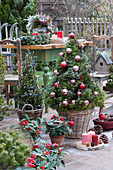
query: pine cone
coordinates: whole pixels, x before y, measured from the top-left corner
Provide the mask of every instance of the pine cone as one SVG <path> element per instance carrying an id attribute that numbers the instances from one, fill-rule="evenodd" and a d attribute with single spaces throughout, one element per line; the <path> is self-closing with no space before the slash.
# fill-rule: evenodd
<path id="1" fill-rule="evenodd" d="M 96 125 L 94 126 L 95 132 L 95 133 L 99 135 L 100 134 L 103 132 L 103 129 L 101 125 Z"/>
<path id="2" fill-rule="evenodd" d="M 104 134 L 102 134 L 99 139 L 101 139 L 105 145 L 106 144 L 108 143 L 108 137 Z"/>

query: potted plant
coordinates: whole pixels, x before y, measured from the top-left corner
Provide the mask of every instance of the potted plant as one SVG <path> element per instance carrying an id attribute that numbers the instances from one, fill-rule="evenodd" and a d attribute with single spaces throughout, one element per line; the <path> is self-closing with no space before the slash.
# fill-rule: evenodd
<path id="1" fill-rule="evenodd" d="M 33 32 L 42 32 L 40 33 L 52 32 L 53 28 L 51 18 L 50 20 L 50 16 L 46 16 L 45 14 L 37 14 L 33 16 L 29 16 L 28 19 L 28 24 L 26 26 L 27 30 L 29 30 L 33 29 Z"/>
<path id="2" fill-rule="evenodd" d="M 40 86 L 38 85 L 36 77 L 36 73 L 35 64 L 34 65 L 32 57 L 29 51 L 28 52 L 26 55 L 25 64 L 23 68 L 23 75 L 19 86 L 18 87 L 17 95 L 16 100 L 18 107 L 17 112 L 20 120 L 24 118 L 25 116 L 25 112 L 30 117 L 36 118 L 37 117 L 42 117 L 43 105 L 42 90 Z"/>
<path id="3" fill-rule="evenodd" d="M 59 53 L 59 56 L 56 67 L 54 71 L 54 77 L 51 82 L 46 88 L 44 94 L 45 94 L 45 98 L 46 104 L 50 106 L 52 109 L 56 109 L 57 110 L 59 115 L 65 117 L 69 120 L 73 120 L 76 124 L 72 127 L 73 129 L 73 134 L 71 135 L 67 135 L 69 134 L 65 135 L 70 138 L 81 138 L 81 134 L 87 130 L 91 114 L 93 111 L 95 106 L 100 106 L 98 107 L 104 106 L 105 96 L 105 92 L 101 90 L 100 86 L 94 80 L 92 76 L 94 75 L 91 72 L 90 65 L 89 65 L 87 57 L 84 55 L 83 50 L 84 46 L 83 44 L 79 44 L 75 38 L 75 34 L 71 33 L 70 38 L 65 47 L 63 51 Z"/>
<path id="4" fill-rule="evenodd" d="M 65 120 L 67 119 L 66 118 L 57 116 L 55 115 L 53 115 L 49 121 L 45 121 L 47 120 L 45 118 L 43 122 L 45 126 L 45 129 L 46 127 L 45 133 L 49 133 L 49 137 L 50 137 L 52 143 L 56 143 L 60 145 L 62 145 L 66 132 L 68 131 L 70 135 L 72 133 L 72 129 L 70 129 L 70 124 L 69 126 L 70 122 Z"/>

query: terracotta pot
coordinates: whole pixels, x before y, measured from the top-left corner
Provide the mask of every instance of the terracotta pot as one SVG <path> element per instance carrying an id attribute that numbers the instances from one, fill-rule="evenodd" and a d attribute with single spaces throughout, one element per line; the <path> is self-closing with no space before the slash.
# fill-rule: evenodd
<path id="1" fill-rule="evenodd" d="M 49 134 L 50 140 L 51 138 L 51 142 L 52 144 L 56 143 L 61 146 L 64 140 L 65 135 L 59 136 L 50 136 Z"/>

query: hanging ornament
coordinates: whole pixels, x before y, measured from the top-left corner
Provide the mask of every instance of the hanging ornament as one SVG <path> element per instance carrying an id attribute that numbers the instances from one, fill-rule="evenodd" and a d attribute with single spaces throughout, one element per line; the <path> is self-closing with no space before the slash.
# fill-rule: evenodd
<path id="1" fill-rule="evenodd" d="M 99 95 L 98 91 L 94 91 L 94 95 L 97 96 Z"/>
<path id="2" fill-rule="evenodd" d="M 71 126 L 74 126 L 75 124 L 75 122 L 71 120 L 71 121 L 67 123 Z"/>
<path id="3" fill-rule="evenodd" d="M 69 54 L 73 51 L 72 50 L 71 48 L 67 48 L 66 51 L 67 54 Z"/>
<path id="4" fill-rule="evenodd" d="M 75 37 L 74 33 L 70 33 L 69 36 L 70 38 L 74 38 Z"/>
<path id="5" fill-rule="evenodd" d="M 102 114 L 99 116 L 100 120 L 105 120 L 105 116 L 106 115 Z"/>
<path id="6" fill-rule="evenodd" d="M 66 62 L 64 61 L 62 62 L 61 63 L 61 67 L 64 68 L 67 66 Z"/>
<path id="7" fill-rule="evenodd" d="M 81 57 L 78 55 L 76 56 L 75 57 L 75 61 L 80 61 Z"/>
<path id="8" fill-rule="evenodd" d="M 90 77 L 93 78 L 93 73 L 89 73 Z"/>
<path id="9" fill-rule="evenodd" d="M 79 68 L 76 64 L 74 67 L 73 65 L 73 70 L 77 72 L 79 69 Z"/>
<path id="10" fill-rule="evenodd" d="M 55 92 L 51 92 L 50 95 L 52 98 L 55 97 Z"/>
<path id="11" fill-rule="evenodd" d="M 83 44 L 79 44 L 79 48 L 82 49 L 84 48 L 84 45 Z"/>
<path id="12" fill-rule="evenodd" d="M 66 98 L 62 103 L 63 105 L 64 106 L 68 106 L 68 102 Z"/>
<path id="13" fill-rule="evenodd" d="M 88 106 L 89 105 L 89 101 L 87 100 L 85 100 L 84 103 L 85 106 Z"/>
<path id="14" fill-rule="evenodd" d="M 68 94 L 68 90 L 67 89 L 63 89 L 62 92 L 63 95 L 67 95 Z"/>
<path id="15" fill-rule="evenodd" d="M 82 83 L 81 82 L 80 89 L 85 89 L 86 87 L 86 85 Z"/>
<path id="16" fill-rule="evenodd" d="M 55 88 L 58 88 L 59 84 L 57 81 L 54 85 Z"/>
<path id="17" fill-rule="evenodd" d="M 64 54 L 65 53 L 61 52 L 60 51 L 59 56 L 63 56 Z"/>
<path id="18" fill-rule="evenodd" d="M 80 92 L 79 90 L 77 93 L 77 96 L 81 96 L 82 94 L 81 90 Z"/>
<path id="19" fill-rule="evenodd" d="M 74 101 L 73 99 L 71 102 L 72 105 L 75 105 L 76 103 L 75 99 Z"/>
<path id="20" fill-rule="evenodd" d="M 71 84 L 75 84 L 75 79 L 71 79 L 73 80 L 70 80 Z"/>
<path id="21" fill-rule="evenodd" d="M 54 72 L 54 75 L 58 74 L 58 71 L 56 70 L 54 70 L 53 74 Z"/>

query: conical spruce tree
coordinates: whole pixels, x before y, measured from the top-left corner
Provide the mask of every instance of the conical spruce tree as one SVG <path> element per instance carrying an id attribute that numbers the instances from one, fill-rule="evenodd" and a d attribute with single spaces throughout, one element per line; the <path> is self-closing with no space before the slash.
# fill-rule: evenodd
<path id="1" fill-rule="evenodd" d="M 25 61 L 25 65 L 23 69 L 23 75 L 21 80 L 20 85 L 18 88 L 17 98 L 18 104 L 20 109 L 22 109 L 22 107 L 26 104 L 31 104 L 34 108 L 35 109 L 41 108 L 42 106 L 42 94 L 41 87 L 39 87 L 38 83 L 37 85 L 36 77 L 36 73 L 35 64 L 33 62 L 32 57 L 29 51 L 28 52 L 26 55 Z"/>
<path id="2" fill-rule="evenodd" d="M 86 110 L 89 108 L 94 108 L 94 106 L 100 106 L 98 107 L 104 106 L 105 96 L 105 92 L 101 90 L 100 86 L 96 83 L 92 77 L 92 75 L 88 61 L 84 54 L 82 49 L 84 48 L 83 44 L 79 44 L 76 40 L 74 34 L 70 33 L 70 39 L 66 45 L 63 51 L 59 53 L 59 57 L 56 68 L 54 71 L 54 77 L 51 83 L 47 87 L 45 91 L 45 100 L 48 105 L 52 108 L 57 110 L 58 111 L 62 111 L 69 112 L 72 110 L 80 111 L 82 110 Z"/>

